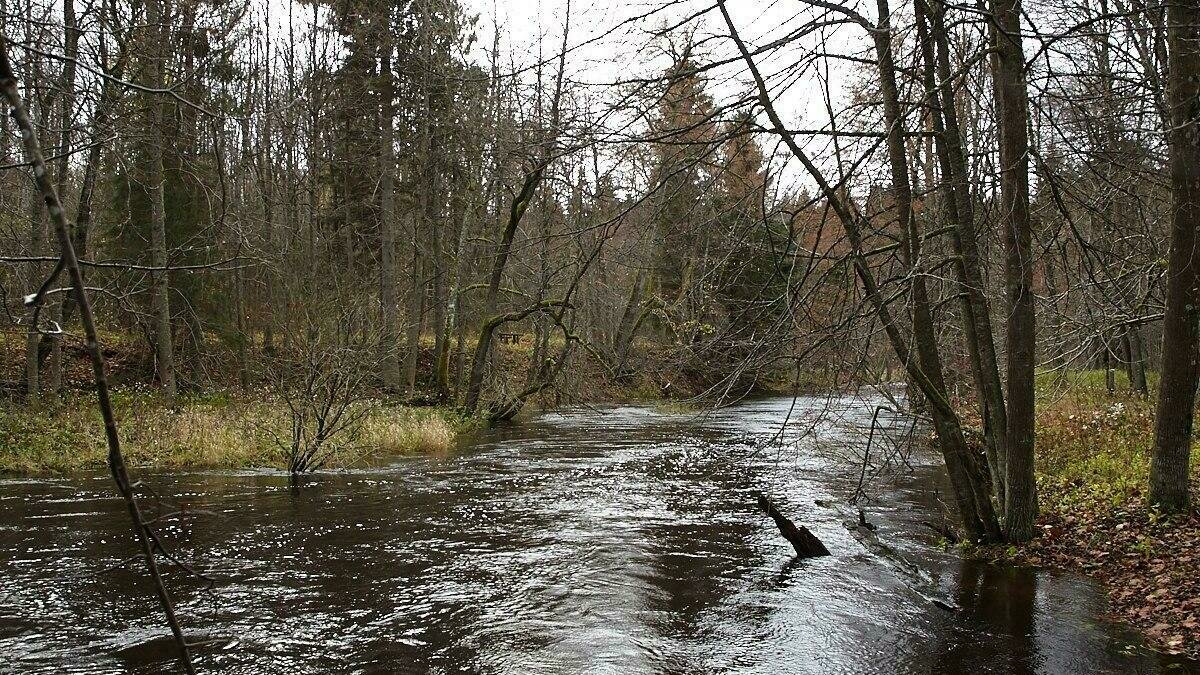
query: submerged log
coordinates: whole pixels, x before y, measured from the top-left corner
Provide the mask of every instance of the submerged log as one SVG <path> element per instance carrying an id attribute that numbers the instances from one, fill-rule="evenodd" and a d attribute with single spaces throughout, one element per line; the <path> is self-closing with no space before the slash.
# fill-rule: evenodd
<path id="1" fill-rule="evenodd" d="M 770 501 L 763 495 L 758 495 L 758 505 L 761 510 L 772 518 L 783 536 L 793 545 L 798 557 L 807 558 L 831 555 L 823 543 L 804 526 L 798 526 L 780 513 Z"/>
<path id="2" fill-rule="evenodd" d="M 943 610 L 954 611 L 960 609 L 954 602 L 939 596 L 941 592 L 935 577 L 895 548 L 880 539 L 877 526 L 873 523 L 869 522 L 863 509 L 859 508 L 855 512 L 838 504 L 818 500 L 818 504 L 835 510 L 844 516 L 843 525 L 867 550 L 895 572 L 900 579 L 912 590 L 926 600 Z"/>
<path id="3" fill-rule="evenodd" d="M 874 531 L 878 528 L 875 525 L 867 521 L 864 510 L 859 508 L 858 513 L 858 527 L 864 528 L 870 531 Z"/>

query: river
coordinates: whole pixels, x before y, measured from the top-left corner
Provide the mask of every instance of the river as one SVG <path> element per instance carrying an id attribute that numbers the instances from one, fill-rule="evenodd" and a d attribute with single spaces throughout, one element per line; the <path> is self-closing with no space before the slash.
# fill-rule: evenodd
<path id="1" fill-rule="evenodd" d="M 1092 583 L 1075 576 L 965 562 L 938 546 L 937 535 L 921 522 L 938 518 L 937 501 L 946 497 L 936 458 L 887 443 L 909 431 L 908 420 L 883 413 L 872 443 L 873 461 L 893 468 L 865 481 L 865 510 L 882 540 L 916 568 L 870 553 L 842 524 L 845 514 L 816 501 L 846 502 L 856 491 L 861 453 L 877 400 L 758 399 L 708 413 L 669 413 L 631 406 L 548 413 L 482 435 L 472 445 L 444 455 L 396 459 L 380 466 L 317 474 L 294 487 L 277 471 L 138 473 L 166 501 L 184 506 L 182 514 L 165 518 L 163 531 L 173 550 L 215 580 L 212 588 L 175 570 L 169 576 L 187 632 L 208 642 L 197 650 L 197 667 L 204 673 L 563 673 L 598 674 L 679 673 L 963 673 L 1187 673 L 1197 665 L 1148 652 L 1129 629 L 1103 619 L 1104 597 Z M 105 474 L 63 478 L 0 478 L 0 673 L 171 673 L 174 653 L 141 566 L 123 561 L 134 551 L 126 514 Z M 797 562 L 773 525 L 753 504 L 759 490 L 825 541 L 833 556 Z"/>

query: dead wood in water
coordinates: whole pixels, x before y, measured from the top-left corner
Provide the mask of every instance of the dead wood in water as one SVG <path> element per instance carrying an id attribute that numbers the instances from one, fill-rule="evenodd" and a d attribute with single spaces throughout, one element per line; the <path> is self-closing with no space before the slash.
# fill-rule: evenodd
<path id="1" fill-rule="evenodd" d="M 806 528 L 802 526 L 798 526 L 781 514 L 769 500 L 763 495 L 758 495 L 758 504 L 761 510 L 772 518 L 783 536 L 792 544 L 798 556 L 804 558 L 827 556 L 831 555 L 822 542 Z"/>
<path id="2" fill-rule="evenodd" d="M 868 521 L 865 511 L 859 508 L 853 510 L 833 502 L 817 500 L 818 505 L 835 510 L 843 516 L 842 524 L 851 535 L 870 553 L 894 572 L 910 589 L 935 606 L 948 611 L 960 609 L 954 602 L 939 596 L 937 579 L 928 571 L 910 559 L 900 551 L 880 539 L 878 526 Z"/>

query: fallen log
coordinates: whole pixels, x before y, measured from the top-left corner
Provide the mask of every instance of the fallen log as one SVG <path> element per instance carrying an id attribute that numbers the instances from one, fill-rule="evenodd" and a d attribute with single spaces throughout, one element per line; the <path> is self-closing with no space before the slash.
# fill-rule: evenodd
<path id="1" fill-rule="evenodd" d="M 874 531 L 878 528 L 873 524 L 866 520 L 865 512 L 860 508 L 858 511 L 858 522 L 857 526 L 866 529 L 870 531 Z"/>
<path id="2" fill-rule="evenodd" d="M 798 557 L 805 558 L 827 556 L 831 555 L 823 543 L 804 526 L 798 526 L 780 513 L 765 495 L 760 494 L 757 501 L 760 509 L 772 518 L 781 533 L 793 546 Z"/>
<path id="3" fill-rule="evenodd" d="M 858 508 L 855 513 L 840 505 L 818 500 L 818 504 L 835 510 L 844 516 L 843 525 L 867 550 L 895 572 L 900 579 L 914 592 L 937 607 L 949 611 L 961 609 L 952 601 L 938 596 L 940 592 L 935 578 L 926 570 L 909 559 L 902 553 L 880 539 L 877 526 L 869 522 L 863 509 Z"/>
<path id="4" fill-rule="evenodd" d="M 922 521 L 922 525 L 926 526 L 935 532 L 941 535 L 950 546 L 955 546 L 960 542 L 960 538 L 954 528 L 944 523 L 940 525 L 934 523 L 930 521 Z"/>

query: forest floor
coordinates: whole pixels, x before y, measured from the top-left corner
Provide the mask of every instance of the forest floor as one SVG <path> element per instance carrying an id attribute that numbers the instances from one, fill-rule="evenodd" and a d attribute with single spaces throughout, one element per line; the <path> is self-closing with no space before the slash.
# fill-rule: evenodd
<path id="1" fill-rule="evenodd" d="M 1037 436 L 1037 481 L 1040 502 L 1039 535 L 1027 545 L 994 553 L 999 557 L 1036 566 L 1080 572 L 1098 581 L 1106 590 L 1112 614 L 1142 630 L 1152 646 L 1170 653 L 1183 653 L 1200 659 L 1200 525 L 1197 512 L 1167 518 L 1147 506 L 1145 497 L 1153 435 L 1153 401 L 1129 392 L 1126 381 L 1119 380 L 1114 394 L 1107 391 L 1103 371 L 1041 377 L 1038 383 Z M 1200 452 L 1192 451 L 1193 495 L 1200 495 Z"/>

